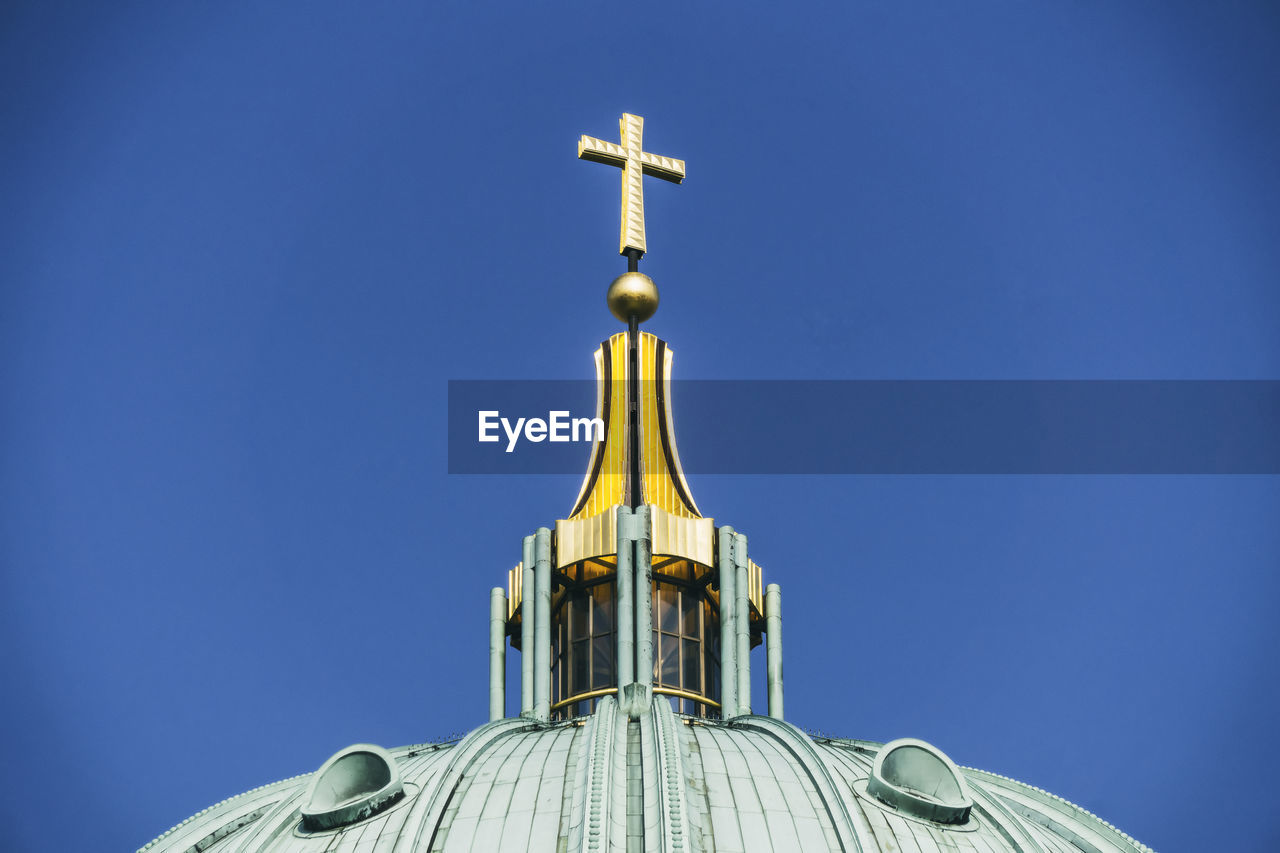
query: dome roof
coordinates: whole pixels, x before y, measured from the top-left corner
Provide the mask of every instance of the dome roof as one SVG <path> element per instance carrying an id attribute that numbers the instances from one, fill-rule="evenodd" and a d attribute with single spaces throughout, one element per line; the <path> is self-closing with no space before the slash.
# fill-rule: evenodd
<path id="1" fill-rule="evenodd" d="M 508 587 L 489 591 L 489 722 L 457 741 L 387 750 L 359 743 L 332 755 L 317 771 L 227 799 L 172 829 L 139 851 L 183 853 L 414 853 L 418 851 L 546 851 L 550 853 L 813 851 L 981 851 L 1121 853 L 1148 849 L 1094 816 L 1054 796 L 999 776 L 960 767 L 924 740 L 902 739 L 886 744 L 811 737 L 783 719 L 781 591 L 775 583 L 762 590 L 761 569 L 748 557 L 746 534 L 703 515 L 694 502 L 677 453 L 668 392 L 673 355 L 665 342 L 637 327 L 657 305 L 656 287 L 636 269 L 644 250 L 641 175 L 683 179 L 684 162 L 642 152 L 642 118 L 624 113 L 620 146 L 583 136 L 578 156 L 625 168 L 621 249 L 630 271 L 616 282 L 609 303 L 629 326 L 596 350 L 598 434 L 571 516 L 522 539 L 521 562 L 508 574 Z M 765 634 L 768 717 L 752 714 L 750 651 Z M 507 638 L 521 653 L 520 717 L 505 718 Z M 632 299 L 615 300 L 618 282 L 633 286 Z"/>
<path id="2" fill-rule="evenodd" d="M 481 727 L 455 742 L 404 747 L 389 752 L 404 795 L 383 807 L 326 829 L 307 821 L 308 799 L 345 754 L 383 754 L 365 744 L 342 751 L 316 772 L 258 788 L 203 811 L 142 848 L 147 853 L 274 851 L 349 853 L 436 850 L 620 851 L 630 849 L 680 851 L 942 851 L 1145 851 L 1149 849 L 1088 812 L 1046 792 L 994 774 L 957 766 L 923 740 L 901 740 L 885 745 L 865 741 L 811 737 L 786 721 L 749 715 L 726 722 L 675 715 L 666 701 L 654 701 L 635 719 L 607 696 L 589 717 L 558 723 L 538 723 L 522 718 L 501 719 Z"/>

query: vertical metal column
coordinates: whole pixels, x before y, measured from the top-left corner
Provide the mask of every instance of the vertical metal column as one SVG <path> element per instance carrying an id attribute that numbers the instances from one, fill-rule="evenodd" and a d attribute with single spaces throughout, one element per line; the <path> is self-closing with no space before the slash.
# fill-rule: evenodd
<path id="1" fill-rule="evenodd" d="M 775 583 L 767 586 L 765 594 L 767 691 L 768 695 L 768 716 L 779 720 L 783 719 L 783 678 L 781 612 L 782 598 L 779 585 Z"/>
<path id="2" fill-rule="evenodd" d="M 507 598 L 504 590 L 500 587 L 494 587 L 491 591 L 489 629 L 489 721 L 501 719 L 505 716 L 505 634 L 507 611 Z"/>
<path id="3" fill-rule="evenodd" d="M 633 558 L 634 546 L 634 525 L 632 512 L 629 507 L 619 506 L 617 510 L 616 539 L 617 564 L 616 581 L 616 627 L 617 679 L 620 697 L 624 686 L 635 682 L 635 627 Z"/>
<path id="4" fill-rule="evenodd" d="M 719 583 L 721 715 L 726 720 L 737 716 L 736 615 L 736 567 L 733 557 L 734 529 L 727 525 L 719 527 L 717 564 Z"/>
<path id="5" fill-rule="evenodd" d="M 652 608 L 652 571 L 650 510 L 648 505 L 634 509 L 635 561 L 635 585 L 634 589 L 636 629 L 636 682 L 642 685 L 644 694 L 648 695 L 652 691 L 654 663 L 652 632 L 654 628 Z"/>
<path id="6" fill-rule="evenodd" d="M 550 635 L 551 577 L 550 550 L 550 530 L 542 526 L 535 533 L 535 544 L 534 698 L 533 716 L 536 720 L 544 722 L 549 721 L 550 709 L 551 640 Z"/>
<path id="7" fill-rule="evenodd" d="M 737 637 L 736 662 L 738 671 L 737 682 L 737 692 L 738 708 L 740 714 L 751 714 L 750 647 L 750 633 L 749 566 L 746 535 L 734 534 L 734 562 L 736 569 L 736 625 Z"/>
<path id="8" fill-rule="evenodd" d="M 522 563 L 521 612 L 521 715 L 531 714 L 533 709 L 534 679 L 534 623 L 535 573 L 534 569 L 535 553 L 535 536 L 529 535 L 523 538 Z"/>

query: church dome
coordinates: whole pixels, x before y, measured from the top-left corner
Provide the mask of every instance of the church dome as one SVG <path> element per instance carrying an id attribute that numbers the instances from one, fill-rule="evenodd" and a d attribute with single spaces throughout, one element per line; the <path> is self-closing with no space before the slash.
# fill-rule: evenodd
<path id="1" fill-rule="evenodd" d="M 726 722 L 675 714 L 667 701 L 653 701 L 635 720 L 608 696 L 586 717 L 545 724 L 515 717 L 493 721 L 455 742 L 404 747 L 390 751 L 406 795 L 386 808 L 331 829 L 307 830 L 308 792 L 325 770 L 262 787 L 228 800 L 180 824 L 139 851 L 339 853 L 422 851 L 702 851 L 879 851 L 920 850 L 1133 852 L 1149 849 L 1088 812 L 1046 792 L 994 774 L 956 766 L 933 746 L 913 739 L 888 744 L 810 736 L 789 723 L 762 716 L 742 716 Z M 952 809 L 932 816 L 878 796 L 873 787 L 880 772 L 900 790 L 913 789 L 918 800 L 946 805 L 962 795 L 967 803 L 962 819 Z M 896 755 L 897 767 L 883 770 Z"/>
<path id="2" fill-rule="evenodd" d="M 567 516 L 524 537 L 506 586 L 489 591 L 489 722 L 456 741 L 388 749 L 358 743 L 325 760 L 316 772 L 249 791 L 199 813 L 144 847 L 140 853 L 399 853 L 473 851 L 748 853 L 752 851 L 975 851 L 1129 853 L 1148 849 L 1093 815 L 1043 791 L 988 772 L 958 767 L 940 748 L 910 737 L 883 744 L 809 735 L 784 718 L 781 590 L 749 556 L 747 535 L 702 514 L 681 468 L 670 407 L 671 348 L 638 326 L 658 303 L 653 283 L 634 269 L 645 250 L 641 176 L 683 180 L 684 162 L 643 152 L 641 118 L 624 114 L 620 145 L 583 136 L 578 156 L 625 169 L 621 252 L 628 257 L 631 297 L 610 300 L 628 326 L 596 350 L 598 431 L 581 488 Z M 520 651 L 519 713 L 509 717 L 505 690 L 508 646 Z M 764 644 L 766 701 L 752 703 L 751 651 Z"/>

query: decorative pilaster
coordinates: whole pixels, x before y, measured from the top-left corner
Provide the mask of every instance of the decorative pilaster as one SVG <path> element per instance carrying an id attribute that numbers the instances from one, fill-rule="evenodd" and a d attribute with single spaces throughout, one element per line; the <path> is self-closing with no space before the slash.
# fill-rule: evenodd
<path id="1" fill-rule="evenodd" d="M 521 716 L 532 715 L 534 703 L 534 640 L 535 544 L 535 535 L 528 535 L 523 538 L 521 573 L 521 681 Z"/>
<path id="2" fill-rule="evenodd" d="M 505 665 L 507 600 L 505 592 L 502 587 L 494 587 L 491 591 L 489 628 L 489 720 L 493 721 L 505 717 Z"/>
<path id="3" fill-rule="evenodd" d="M 551 583 L 550 530 L 542 526 L 535 534 L 534 622 L 533 677 L 534 693 L 533 717 L 542 723 L 550 720 L 550 675 L 551 647 L 550 632 L 551 610 Z"/>
<path id="4" fill-rule="evenodd" d="M 742 534 L 734 534 L 733 560 L 736 571 L 736 580 L 735 591 L 737 691 L 738 714 L 748 714 L 752 713 L 750 669 L 750 641 L 751 637 L 750 616 L 750 587 L 749 564 L 747 549 L 747 537 Z"/>
<path id="5" fill-rule="evenodd" d="M 738 715 L 737 670 L 737 572 L 733 557 L 735 532 L 731 526 L 725 525 L 718 530 L 718 553 L 717 568 L 719 576 L 720 646 L 722 718 L 729 719 Z"/>

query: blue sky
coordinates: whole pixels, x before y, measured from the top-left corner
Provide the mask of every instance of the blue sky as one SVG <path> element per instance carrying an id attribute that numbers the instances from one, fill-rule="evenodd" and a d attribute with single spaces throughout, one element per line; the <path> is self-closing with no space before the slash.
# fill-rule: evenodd
<path id="1" fill-rule="evenodd" d="M 213 801 L 315 767 L 349 742 L 405 745 L 471 729 L 485 720 L 487 593 L 519 557 L 521 536 L 568 513 L 579 477 L 449 477 L 444 436 L 448 379 L 588 379 L 594 345 L 617 329 L 602 296 L 617 272 L 617 171 L 574 159 L 579 134 L 612 138 L 623 110 L 646 116 L 646 149 L 688 161 L 684 186 L 647 182 L 648 271 L 662 290 L 662 309 L 647 327 L 671 343 L 678 377 L 736 379 L 1280 379 L 1280 20 L 1269 4 L 915 4 L 614 6 L 322 3 L 8 4 L 0 21 L 0 619 L 9 768 L 3 783 L 7 849 L 133 849 Z M 1014 776 L 1085 806 L 1158 850 L 1269 850 L 1280 846 L 1276 760 L 1280 483 L 1276 477 L 992 476 L 701 477 L 690 483 L 703 511 L 749 535 L 755 558 L 786 595 L 788 716 L 802 727 L 858 738 L 924 737 L 958 762 Z"/>

